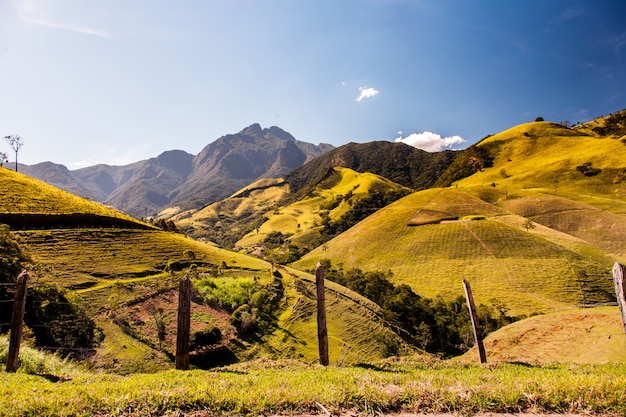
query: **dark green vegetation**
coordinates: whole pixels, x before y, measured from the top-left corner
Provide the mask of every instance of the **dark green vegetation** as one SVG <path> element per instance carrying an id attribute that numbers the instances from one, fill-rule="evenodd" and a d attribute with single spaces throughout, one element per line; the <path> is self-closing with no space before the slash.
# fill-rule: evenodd
<path id="1" fill-rule="evenodd" d="M 35 346 L 42 347 L 54 347 L 60 354 L 81 357 L 84 352 L 94 347 L 100 340 L 100 336 L 93 321 L 82 307 L 79 301 L 66 290 L 55 285 L 31 285 L 27 299 L 24 321 L 31 331 Z M 25 268 L 31 260 L 29 255 L 21 247 L 7 225 L 0 225 L 0 323 L 10 323 L 12 318 L 12 302 L 14 295 L 14 287 L 8 284 L 15 283 L 20 272 Z M 0 333 L 4 333 L 10 328 L 0 327 Z"/>
<path id="2" fill-rule="evenodd" d="M 376 271 L 364 272 L 355 268 L 345 271 L 333 268 L 330 260 L 324 259 L 321 264 L 325 272 L 325 278 L 341 284 L 373 301 L 381 307 L 379 314 L 387 321 L 397 326 L 398 332 L 407 342 L 430 352 L 442 354 L 446 356 L 457 355 L 464 352 L 474 344 L 469 314 L 465 298 L 461 296 L 451 301 L 446 301 L 441 298 L 435 300 L 418 296 L 406 283 L 396 286 L 390 281 L 393 275 L 391 271 L 385 272 Z M 496 299 L 492 299 L 489 306 L 482 304 L 477 307 L 478 318 L 483 337 L 495 330 L 519 319 L 507 315 L 508 308 Z M 381 340 L 389 357 L 399 354 L 398 346 L 386 340 Z"/>

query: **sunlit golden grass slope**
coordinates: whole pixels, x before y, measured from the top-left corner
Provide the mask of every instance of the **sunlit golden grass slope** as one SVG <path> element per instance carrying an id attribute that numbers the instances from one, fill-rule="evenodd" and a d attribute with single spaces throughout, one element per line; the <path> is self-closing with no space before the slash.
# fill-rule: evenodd
<path id="1" fill-rule="evenodd" d="M 462 294 L 461 279 L 469 279 L 479 302 L 487 303 L 492 297 L 504 302 L 516 313 L 550 312 L 570 307 L 612 301 L 613 297 L 610 270 L 615 260 L 625 262 L 626 203 L 624 175 L 626 171 L 626 145 L 614 138 L 592 136 L 548 122 L 536 122 L 517 126 L 485 139 L 478 144 L 493 158 L 493 165 L 455 183 L 449 188 L 420 191 L 404 198 L 372 215 L 343 234 L 306 255 L 295 266 L 310 269 L 319 259 L 328 258 L 346 268 L 356 267 L 366 270 L 392 270 L 396 282 L 410 284 L 420 295 L 450 298 Z M 600 171 L 596 176 L 584 176 L 577 167 L 586 163 Z"/>
<path id="2" fill-rule="evenodd" d="M 33 273 L 34 284 L 49 283 L 65 287 L 82 299 L 85 306 L 106 337 L 91 360 L 95 366 L 118 371 L 151 371 L 171 366 L 167 357 L 143 342 L 123 333 L 110 317 L 133 303 L 148 301 L 177 286 L 186 269 L 174 273 L 164 272 L 169 261 L 197 264 L 197 273 L 211 272 L 217 268 L 225 275 L 233 278 L 271 280 L 273 268 L 269 263 L 253 257 L 219 248 L 175 233 L 153 230 L 97 228 L 85 229 L 64 229 L 15 231 L 21 244 L 30 254 L 37 268 Z M 314 276 L 284 269 L 286 298 L 277 328 L 257 342 L 244 346 L 239 353 L 246 359 L 262 356 L 298 358 L 313 362 L 317 359 L 317 332 L 313 313 L 315 304 Z M 353 363 L 364 360 L 377 360 L 380 356 L 380 346 L 375 335 L 397 338 L 376 315 L 378 307 L 362 297 L 338 285 L 329 283 L 328 326 L 332 360 L 336 363 Z M 121 215 L 115 211 L 64 192 L 40 182 L 7 170 L 1 170 L 5 203 L 12 200 L 11 213 L 93 213 L 101 215 Z M 256 195 L 259 189 L 271 189 L 269 195 L 282 187 L 260 181 L 254 190 L 244 189 L 240 193 Z M 262 197 L 257 204 L 267 204 Z M 159 345 L 155 338 L 153 346 Z"/>
<path id="3" fill-rule="evenodd" d="M 202 229 L 206 220 L 214 219 L 215 220 L 225 216 L 233 218 L 266 210 L 289 193 L 289 186 L 281 179 L 261 179 L 253 183 L 236 192 L 231 196 L 218 202 L 210 204 L 202 209 L 184 212 L 170 218 L 180 227 L 188 229 Z"/>
<path id="4" fill-rule="evenodd" d="M 133 221 L 137 220 L 118 211 L 103 205 L 77 196 L 33 178 L 5 168 L 0 168 L 0 213 L 20 213 L 71 214 L 75 213 L 92 214 L 120 218 Z"/>
<path id="5" fill-rule="evenodd" d="M 221 233 L 234 235 L 248 229 L 233 245 L 239 247 L 249 249 L 262 242 L 270 233 L 279 232 L 290 236 L 291 241 L 305 246 L 320 238 L 321 213 L 327 213 L 331 220 L 336 220 L 346 213 L 354 203 L 376 191 L 382 192 L 406 190 L 407 189 L 382 177 L 371 173 L 360 173 L 348 168 L 337 167 L 323 180 L 314 186 L 310 192 L 302 196 L 291 196 L 288 184 L 280 179 L 262 179 L 240 190 L 227 199 L 211 204 L 198 211 L 181 213 L 171 218 L 180 228 L 197 237 L 215 234 L 218 229 Z M 251 226 L 250 220 L 256 216 L 257 221 Z"/>
<path id="6" fill-rule="evenodd" d="M 494 158 L 493 166 L 459 181 L 453 185 L 462 188 L 490 186 L 498 193 L 500 199 L 521 190 L 534 190 L 560 195 L 610 211 L 618 213 L 626 213 L 626 180 L 624 176 L 626 168 L 626 145 L 619 140 L 609 137 L 590 136 L 582 132 L 549 122 L 533 122 L 514 127 L 480 141 L 478 146 L 487 149 Z M 593 176 L 585 176 L 576 168 L 589 162 L 593 168 L 601 169 L 600 174 Z"/>
<path id="7" fill-rule="evenodd" d="M 565 310 L 561 312 L 532 317 L 509 325 L 487 336 L 484 342 L 488 362 L 522 362 L 532 364 L 542 364 L 558 362 L 583 363 L 626 362 L 626 341 L 618 307 L 601 307 L 597 308 Z M 475 362 L 478 355 L 475 347 L 458 359 L 465 361 Z"/>
<path id="8" fill-rule="evenodd" d="M 381 192 L 406 190 L 405 188 L 382 177 L 371 173 L 360 173 L 348 168 L 336 167 L 333 173 L 317 185 L 310 193 L 294 202 L 281 206 L 266 214 L 267 221 L 238 241 L 237 245 L 244 247 L 250 247 L 261 242 L 272 232 L 278 232 L 291 235 L 291 241 L 306 245 L 314 239 L 319 238 L 320 225 L 322 220 L 321 213 L 326 212 L 331 220 L 337 220 L 349 210 L 358 201 L 376 191 Z"/>
<path id="9" fill-rule="evenodd" d="M 575 250 L 588 246 L 583 243 L 564 245 L 558 239 L 567 240 L 563 235 L 553 236 L 543 230 L 526 231 L 521 220 L 495 205 L 484 202 L 478 198 L 453 189 L 431 189 L 412 194 L 378 211 L 341 235 L 304 256 L 295 266 L 304 269 L 312 268 L 320 259 L 329 258 L 336 264 L 343 263 L 344 269 L 356 267 L 365 270 L 392 270 L 394 282 L 409 284 L 418 294 L 432 298 L 439 296 L 450 299 L 463 294 L 461 281 L 468 278 L 479 303 L 489 304 L 490 299 L 495 298 L 507 304 L 514 314 L 546 312 L 591 302 L 605 302 L 611 299 L 605 266 L 593 258 L 583 256 Z M 459 221 L 412 226 L 408 223 L 422 211 L 458 217 Z"/>

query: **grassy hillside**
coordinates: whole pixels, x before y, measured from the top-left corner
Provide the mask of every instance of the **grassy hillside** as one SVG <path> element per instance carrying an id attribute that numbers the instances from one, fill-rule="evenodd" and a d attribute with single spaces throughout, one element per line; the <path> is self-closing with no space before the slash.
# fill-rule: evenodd
<path id="1" fill-rule="evenodd" d="M 69 214 L 73 213 L 92 214 L 122 218 L 132 221 L 136 220 L 113 209 L 66 192 L 46 183 L 5 168 L 0 168 L 0 182 L 2 186 L 2 199 L 0 199 L 0 213 L 24 213 Z"/>
<path id="2" fill-rule="evenodd" d="M 533 313 L 555 311 L 570 307 L 613 301 L 614 294 L 609 274 L 613 262 L 626 260 L 623 238 L 626 227 L 626 194 L 622 178 L 626 168 L 626 146 L 616 138 L 592 136 L 548 122 L 536 122 L 515 127 L 480 141 L 466 161 L 482 159 L 474 174 L 455 181 L 451 187 L 421 191 L 406 197 L 374 214 L 343 234 L 304 256 L 295 266 L 305 269 L 311 268 L 318 260 L 327 258 L 348 268 L 356 267 L 366 270 L 392 270 L 396 282 L 409 284 L 417 293 L 430 297 L 450 298 L 462 294 L 461 279 L 469 280 L 479 301 L 486 304 L 494 298 L 505 303 L 513 313 Z"/>
<path id="3" fill-rule="evenodd" d="M 187 212 L 172 217 L 180 229 L 195 237 L 217 241 L 221 246 L 235 247 L 258 256 L 269 255 L 262 250 L 267 247 L 266 240 L 279 232 L 281 241 L 288 238 L 290 244 L 297 246 L 299 251 L 306 252 L 329 238 L 322 236 L 324 222 L 338 221 L 362 200 L 376 193 L 388 195 L 395 193 L 399 195 L 407 194 L 410 190 L 375 174 L 357 172 L 351 169 L 338 167 L 328 170 L 318 182 L 309 184 L 307 192 L 291 193 L 290 185 L 282 180 L 270 179 L 258 181 L 239 191 L 229 198 L 210 205 L 196 212 Z M 278 246 L 285 242 L 279 242 Z"/>
<path id="4" fill-rule="evenodd" d="M 175 351 L 177 289 L 179 278 L 188 273 L 196 284 L 209 281 L 226 283 L 234 288 L 249 288 L 246 297 L 272 283 L 279 276 L 283 290 L 277 310 L 270 313 L 276 321 L 268 320 L 270 327 L 255 335 L 242 335 L 231 321 L 233 311 L 216 304 L 206 304 L 199 295 L 194 300 L 192 311 L 192 333 L 218 328 L 222 336 L 201 352 L 195 352 L 197 366 L 207 366 L 255 358 L 260 356 L 300 358 L 310 363 L 317 360 L 317 340 L 314 316 L 310 315 L 315 304 L 314 276 L 294 271 L 276 271 L 272 265 L 257 258 L 219 248 L 179 234 L 157 230 L 114 228 L 52 228 L 40 230 L 22 230 L 14 232 L 19 242 L 30 254 L 35 265 L 33 272 L 33 286 L 53 285 L 69 291 L 69 297 L 80 304 L 95 321 L 103 336 L 102 343 L 87 356 L 93 366 L 119 372 L 150 371 L 172 367 L 172 356 Z M 400 341 L 377 315 L 377 306 L 345 288 L 330 283 L 328 312 L 331 359 L 336 363 L 353 363 L 367 358 L 374 360 L 381 356 L 381 347 L 376 343 L 377 334 Z M 113 210 L 77 197 L 9 170 L 0 170 L 4 200 L 12 202 L 11 209 L 24 213 L 56 214 L 91 213 L 101 216 L 123 216 Z M 243 189 L 237 194 L 254 195 L 260 190 L 273 188 L 274 183 L 259 182 L 255 189 Z"/>
<path id="5" fill-rule="evenodd" d="M 323 215 L 327 215 L 330 221 L 336 221 L 344 215 L 360 200 L 376 192 L 389 192 L 408 193 L 408 189 L 398 185 L 380 176 L 368 173 L 360 173 L 350 169 L 337 167 L 308 194 L 291 203 L 283 205 L 270 212 L 266 213 L 267 220 L 256 229 L 248 233 L 235 244 L 239 246 L 248 248 L 261 243 L 273 232 L 280 232 L 290 236 L 290 241 L 294 243 L 309 247 L 318 243 L 322 239 L 320 233 L 323 220 Z"/>
<path id="6" fill-rule="evenodd" d="M 328 258 L 349 268 L 356 267 L 365 270 L 392 270 L 394 282 L 408 284 L 419 294 L 432 298 L 439 296 L 450 299 L 463 294 L 461 279 L 468 279 L 472 285 L 475 296 L 480 303 L 488 304 L 492 298 L 502 301 L 516 314 L 543 312 L 581 304 L 593 298 L 595 302 L 604 302 L 612 299 L 605 265 L 554 242 L 539 232 L 525 230 L 520 222 L 517 228 L 504 210 L 470 195 L 451 189 L 433 189 L 412 194 L 374 214 L 343 234 L 304 256 L 295 266 L 304 269 L 310 268 L 321 259 Z M 409 225 L 421 210 L 452 215 L 460 220 L 438 224 Z"/>
<path id="7" fill-rule="evenodd" d="M 280 179 L 261 179 L 238 191 L 230 197 L 218 202 L 209 205 L 199 210 L 180 213 L 171 217 L 167 211 L 160 214 L 165 218 L 170 218 L 178 225 L 179 229 L 184 230 L 187 234 L 196 238 L 207 239 L 218 242 L 225 247 L 231 247 L 240 237 L 263 221 L 263 215 L 286 196 L 289 192 L 289 186 Z"/>
<path id="8" fill-rule="evenodd" d="M 174 354 L 176 327 L 177 284 L 192 262 L 196 267 L 192 275 L 200 279 L 212 277 L 234 282 L 255 280 L 262 284 L 271 281 L 271 265 L 259 259 L 222 249 L 171 232 L 109 229 L 84 230 L 23 231 L 18 233 L 19 239 L 35 261 L 47 270 L 37 279 L 40 284 L 53 283 L 70 289 L 83 303 L 104 333 L 104 340 L 90 361 L 95 365 L 120 372 L 149 371 L 173 366 L 168 356 Z M 285 292 L 276 327 L 257 339 L 236 341 L 237 335 L 229 320 L 230 312 L 195 301 L 192 310 L 192 332 L 217 326 L 223 335 L 222 341 L 212 346 L 212 352 L 202 361 L 216 364 L 261 356 L 299 358 L 312 363 L 317 357 L 314 277 L 294 271 L 282 271 Z M 379 333 L 394 336 L 376 315 L 376 306 L 345 288 L 330 284 L 328 299 L 329 335 L 331 342 L 331 361 L 351 364 L 367 358 L 373 360 L 381 356 L 381 349 L 374 336 Z M 163 343 L 157 338 L 157 323 L 160 319 L 166 326 Z M 165 272 L 166 266 L 173 261 L 183 268 L 180 272 Z"/>
<path id="9" fill-rule="evenodd" d="M 591 363 L 626 363 L 626 338 L 624 334 L 619 307 L 603 307 L 599 308 L 568 310 L 550 314 L 532 317 L 515 323 L 490 334 L 484 341 L 488 362 L 523 362 L 533 364 L 538 363 L 542 364 L 558 362 Z M 479 356 L 474 347 L 464 355 L 460 360 L 472 362 Z"/>

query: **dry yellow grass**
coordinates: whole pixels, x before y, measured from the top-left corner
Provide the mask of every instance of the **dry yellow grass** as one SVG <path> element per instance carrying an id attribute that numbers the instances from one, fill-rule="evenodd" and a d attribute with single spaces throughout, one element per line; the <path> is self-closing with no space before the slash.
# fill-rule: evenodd
<path id="1" fill-rule="evenodd" d="M 609 362 L 626 363 L 626 340 L 618 307 L 600 307 L 596 308 L 568 310 L 556 313 L 532 317 L 515 323 L 490 334 L 484 341 L 488 362 L 522 362 L 532 364 L 542 364 L 559 362 L 595 364 Z M 478 356 L 475 347 L 461 357 L 462 361 L 475 361 Z"/>
<path id="2" fill-rule="evenodd" d="M 139 221 L 116 210 L 98 203 L 79 197 L 43 182 L 5 168 L 0 168 L 0 179 L 2 198 L 0 198 L 0 213 L 28 213 L 65 214 L 82 213 L 121 218 L 126 220 L 138 222 Z"/>

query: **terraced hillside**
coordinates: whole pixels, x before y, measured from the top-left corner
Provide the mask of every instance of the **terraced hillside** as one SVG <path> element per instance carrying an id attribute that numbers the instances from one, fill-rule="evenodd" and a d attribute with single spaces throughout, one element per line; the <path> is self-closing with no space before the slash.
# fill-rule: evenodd
<path id="1" fill-rule="evenodd" d="M 50 285 L 64 289 L 83 306 L 102 332 L 103 340 L 95 350 L 89 353 L 89 360 L 96 367 L 120 372 L 149 371 L 172 367 L 176 328 L 176 288 L 181 277 L 188 273 L 197 284 L 215 281 L 250 284 L 246 300 L 250 299 L 254 291 L 262 292 L 276 281 L 281 288 L 277 310 L 269 312 L 277 321 L 253 337 L 243 336 L 230 319 L 233 311 L 219 305 L 204 302 L 200 293 L 194 300 L 192 332 L 202 332 L 217 328 L 221 336 L 193 354 L 192 364 L 203 367 L 262 356 L 300 358 L 313 363 L 317 357 L 315 320 L 311 313 L 311 306 L 315 304 L 313 276 L 295 271 L 276 271 L 271 264 L 256 258 L 222 249 L 178 234 L 150 228 L 65 227 L 49 224 L 39 230 L 28 229 L 14 232 L 20 243 L 30 254 L 34 263 L 34 286 Z M 380 347 L 376 342 L 375 334 L 398 338 L 376 314 L 377 306 L 345 288 L 331 284 L 330 292 L 334 297 L 328 306 L 331 361 L 348 363 L 380 356 Z M 98 204 L 84 200 L 8 170 L 0 170 L 9 179 L 1 185 L 7 201 L 21 201 L 14 208 L 47 216 L 83 212 L 111 217 L 122 215 Z"/>
<path id="2" fill-rule="evenodd" d="M 25 220 L 29 217 L 41 221 L 36 215 L 43 215 L 54 216 L 58 219 L 75 217 L 82 215 L 89 219 L 117 219 L 119 223 L 139 227 L 140 223 L 135 219 L 116 210 L 77 196 L 59 189 L 46 183 L 10 170 L 0 168 L 0 182 L 2 186 L 2 197 L 0 201 L 0 214 L 4 220 L 12 218 Z M 52 217 L 49 221 L 56 221 Z"/>

